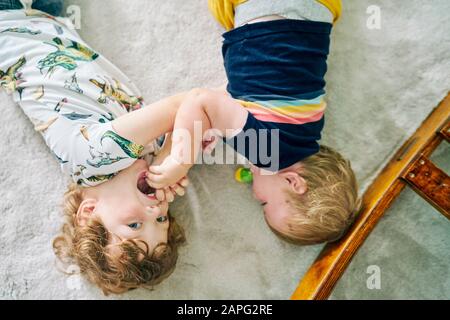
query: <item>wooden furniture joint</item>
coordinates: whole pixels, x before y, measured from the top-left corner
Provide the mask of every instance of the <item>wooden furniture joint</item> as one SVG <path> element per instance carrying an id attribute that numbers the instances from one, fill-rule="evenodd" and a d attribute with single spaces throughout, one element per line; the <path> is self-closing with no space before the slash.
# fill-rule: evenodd
<path id="1" fill-rule="evenodd" d="M 450 220 L 450 177 L 438 167 L 433 164 L 430 160 L 423 156 L 420 156 L 402 176 L 414 190 L 440 212 Z"/>
<path id="2" fill-rule="evenodd" d="M 440 132 L 440 134 L 446 141 L 450 143 L 450 122 L 448 122 L 442 129 Z"/>

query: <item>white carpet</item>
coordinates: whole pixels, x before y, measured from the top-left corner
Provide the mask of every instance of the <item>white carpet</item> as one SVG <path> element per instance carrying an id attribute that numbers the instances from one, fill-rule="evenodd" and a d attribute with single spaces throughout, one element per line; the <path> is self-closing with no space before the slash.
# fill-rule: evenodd
<path id="1" fill-rule="evenodd" d="M 415 129 L 450 88 L 450 39 L 448 35 L 450 2 L 445 0 L 407 1 L 346 0 L 343 18 L 335 28 L 327 78 L 329 104 L 324 142 L 335 147 L 351 158 L 362 186 L 366 186 L 392 154 Z M 139 290 L 113 298 L 134 299 L 191 299 L 231 299 L 288 298 L 322 246 L 299 248 L 280 242 L 265 226 L 259 205 L 253 201 L 249 187 L 233 182 L 234 167 L 226 166 L 195 167 L 190 176 L 193 186 L 186 197 L 177 202 L 171 209 L 185 227 L 189 243 L 181 248 L 178 267 L 172 276 L 152 291 Z M 43 142 L 21 111 L 5 93 L 1 91 L 0 100 L 2 109 L 0 147 L 2 157 L 0 175 L 0 299 L 40 299 L 103 298 L 102 294 L 94 287 L 82 281 L 79 286 L 77 276 L 67 278 L 56 270 L 51 242 L 61 225 L 60 201 L 67 181 Z M 157 1 L 153 0 L 72 0 L 82 8 L 82 27 L 80 33 L 88 43 L 111 60 L 136 82 L 148 102 L 194 87 L 221 85 L 225 80 L 221 56 L 221 30 L 207 11 L 206 1 L 186 0 Z M 366 7 L 373 4 L 382 7 L 382 30 L 367 30 L 366 25 Z"/>

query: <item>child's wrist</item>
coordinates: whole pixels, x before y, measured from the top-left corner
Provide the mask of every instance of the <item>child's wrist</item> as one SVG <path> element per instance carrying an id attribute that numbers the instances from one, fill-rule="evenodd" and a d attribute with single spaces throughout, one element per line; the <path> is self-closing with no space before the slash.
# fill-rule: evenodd
<path id="1" fill-rule="evenodd" d="M 193 166 L 192 159 L 184 159 L 184 157 L 178 157 L 172 154 L 168 155 L 175 164 L 183 167 L 189 169 Z M 187 160 L 189 161 L 186 161 Z"/>

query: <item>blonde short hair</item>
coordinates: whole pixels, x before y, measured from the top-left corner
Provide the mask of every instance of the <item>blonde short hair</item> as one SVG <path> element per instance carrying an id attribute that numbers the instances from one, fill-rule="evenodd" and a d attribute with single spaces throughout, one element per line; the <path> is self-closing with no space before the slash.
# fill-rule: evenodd
<path id="1" fill-rule="evenodd" d="M 286 229 L 282 231 L 271 229 L 279 236 L 289 242 L 300 245 L 308 245 L 335 241 L 342 237 L 353 221 L 360 208 L 361 201 L 358 197 L 358 185 L 349 161 L 343 158 L 338 152 L 327 146 L 321 146 L 319 152 L 301 161 L 298 174 L 307 182 L 307 192 L 300 196 L 288 190 L 290 206 L 293 212 L 288 216 L 286 223 Z"/>
<path id="2" fill-rule="evenodd" d="M 80 273 L 86 277 L 89 281 L 97 285 L 106 296 L 111 293 L 118 294 L 140 287 L 149 287 L 157 284 L 170 275 L 175 267 L 178 255 L 177 250 L 178 246 L 185 241 L 183 230 L 176 223 L 174 219 L 170 217 L 170 224 L 167 244 L 161 244 L 155 248 L 151 254 L 138 245 L 137 241 L 131 240 L 123 241 L 116 246 L 120 249 L 119 254 L 111 252 L 109 243 L 110 235 L 99 219 L 93 218 L 83 226 L 77 224 L 76 213 L 83 199 L 81 187 L 72 183 L 65 194 L 64 201 L 64 211 L 66 219 L 60 235 L 53 240 L 53 247 L 56 255 L 64 264 L 76 263 L 80 269 Z"/>

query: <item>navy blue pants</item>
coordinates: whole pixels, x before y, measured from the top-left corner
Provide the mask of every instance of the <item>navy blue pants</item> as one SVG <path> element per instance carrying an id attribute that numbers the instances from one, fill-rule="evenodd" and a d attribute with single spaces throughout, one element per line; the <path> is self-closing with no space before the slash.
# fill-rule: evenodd
<path id="1" fill-rule="evenodd" d="M 60 16 L 63 10 L 64 0 L 34 0 L 31 8 L 43 11 L 53 16 Z M 22 9 L 23 7 L 19 0 L 0 0 L 0 10 L 13 10 Z"/>

